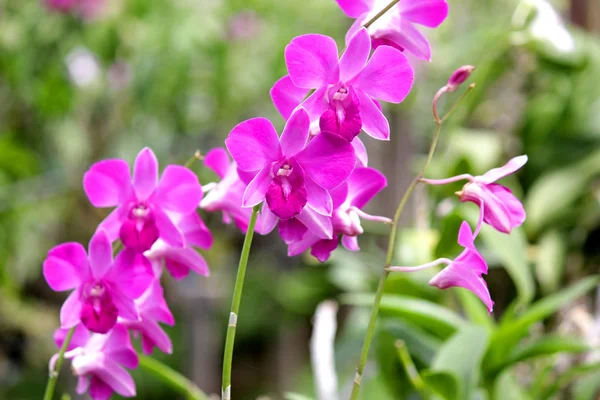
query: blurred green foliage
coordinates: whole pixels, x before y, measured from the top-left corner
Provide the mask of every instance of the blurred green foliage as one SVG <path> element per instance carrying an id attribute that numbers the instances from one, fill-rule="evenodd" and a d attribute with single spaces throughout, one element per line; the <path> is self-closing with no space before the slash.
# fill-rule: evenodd
<path id="1" fill-rule="evenodd" d="M 430 99 L 455 68 L 466 63 L 478 66 L 471 79 L 478 86 L 445 126 L 439 150 L 428 174 L 436 178 L 462 173 L 480 174 L 517 154 L 529 154 L 526 169 L 505 181 L 524 201 L 529 219 L 509 237 L 484 227 L 478 243 L 491 268 L 488 280 L 497 311 L 490 317 L 475 297 L 461 290 L 439 291 L 426 285 L 433 272 L 392 276 L 387 285 L 376 343 L 364 382 L 363 399 L 596 399 L 600 383 L 597 346 L 599 310 L 594 305 L 599 261 L 600 217 L 600 43 L 598 37 L 569 26 L 565 32 L 547 14 L 540 0 L 450 0 L 451 16 L 439 30 L 427 32 L 435 50 L 432 64 L 415 63 L 418 79 L 410 100 L 387 111 L 406 114 L 418 148 L 413 163 L 419 166 L 432 129 Z M 39 1 L 4 0 L 0 10 L 0 399 L 38 399 L 45 382 L 46 362 L 54 350 L 51 338 L 63 297 L 50 292 L 40 275 L 42 262 L 48 249 L 65 240 L 85 243 L 106 211 L 91 208 L 81 190 L 81 175 L 93 161 L 120 156 L 131 161 L 142 146 L 152 146 L 162 164 L 184 162 L 197 148 L 204 151 L 221 144 L 231 127 L 247 117 L 266 116 L 283 125 L 267 94 L 273 82 L 285 73 L 282 51 L 292 37 L 313 31 L 334 36 L 341 48 L 348 22 L 333 0 L 278 1 L 268 0 L 113 0 L 100 18 L 90 21 L 50 12 Z M 337 251 L 331 262 L 320 267 L 308 256 L 289 259 L 274 237 L 258 239 L 253 253 L 241 311 L 234 383 L 241 399 L 251 399 L 268 392 L 277 400 L 288 390 L 299 392 L 296 399 L 314 396 L 306 352 L 287 378 L 275 373 L 272 358 L 282 359 L 293 347 L 305 351 L 312 313 L 321 300 L 341 295 L 342 311 L 336 353 L 341 391 L 345 396 L 359 353 L 370 304 L 383 263 L 378 226 L 360 239 L 362 251 L 355 255 Z M 428 189 L 426 213 L 416 213 L 416 223 L 401 230 L 396 263 L 410 265 L 457 254 L 456 232 L 462 219 L 476 220 L 475 208 L 454 199 L 458 184 Z M 241 245 L 239 233 L 220 224 L 219 216 L 205 216 L 216 236 L 215 248 L 206 254 L 214 271 L 210 283 L 218 292 L 211 328 L 215 337 L 223 336 L 233 269 Z M 195 291 L 197 280 L 186 286 L 170 286 L 179 323 L 172 333 L 176 355 L 159 358 L 185 372 L 193 360 L 186 350 L 195 329 L 180 292 Z M 172 398 L 173 394 L 142 371 L 135 371 L 140 399 Z M 426 389 L 416 388 L 395 345 L 402 339 Z M 196 164 L 202 183 L 216 179 L 213 174 Z M 372 159 L 388 144 L 374 143 Z M 297 334 L 293 343 L 284 342 L 291 331 Z M 553 2 L 558 9 L 566 10 L 567 3 Z M 65 379 L 65 392 L 74 386 Z"/>

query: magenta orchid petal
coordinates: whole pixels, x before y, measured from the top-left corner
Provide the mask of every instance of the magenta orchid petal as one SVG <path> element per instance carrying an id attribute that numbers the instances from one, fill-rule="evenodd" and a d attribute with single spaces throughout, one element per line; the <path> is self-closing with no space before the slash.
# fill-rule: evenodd
<path id="1" fill-rule="evenodd" d="M 120 395 L 126 397 L 133 397 L 136 395 L 135 384 L 130 374 L 116 362 L 108 358 L 104 358 L 102 367 L 94 371 L 94 377 L 98 379 L 103 383 L 111 388 L 115 392 Z M 92 378 L 92 382 L 90 386 L 90 395 L 94 397 L 94 388 L 102 387 L 99 385 L 94 385 L 94 378 Z"/>
<path id="2" fill-rule="evenodd" d="M 82 324 L 78 324 L 76 327 L 68 346 L 67 351 L 73 350 L 75 348 L 84 346 L 88 341 L 90 337 L 90 331 Z M 58 348 L 61 348 L 68 334 L 69 329 L 65 329 L 59 328 L 54 333 L 53 338 L 55 343 Z"/>
<path id="3" fill-rule="evenodd" d="M 288 120 L 293 111 L 302 103 L 309 91 L 308 89 L 299 88 L 294 85 L 288 74 L 277 81 L 271 89 L 270 92 L 271 98 L 274 105 L 284 119 Z"/>
<path id="4" fill-rule="evenodd" d="M 83 184 L 86 195 L 92 204 L 96 207 L 113 207 L 125 201 L 131 192 L 131 181 L 128 163 L 122 160 L 113 159 L 101 161 L 93 165 L 84 175 Z"/>
<path id="5" fill-rule="evenodd" d="M 82 308 L 82 303 L 80 299 L 81 291 L 77 289 L 70 294 L 63 304 L 60 311 L 60 316 L 61 328 L 68 329 L 76 325 L 80 322 L 80 316 Z"/>
<path id="6" fill-rule="evenodd" d="M 333 204 L 333 209 L 337 209 L 341 207 L 344 203 L 348 197 L 349 192 L 348 185 L 348 180 L 342 184 L 329 192 L 331 196 Z M 353 172 L 353 175 L 356 170 Z"/>
<path id="7" fill-rule="evenodd" d="M 336 1 L 342 10 L 348 17 L 355 18 L 359 17 L 363 14 L 368 12 L 372 4 L 372 0 L 336 0 Z"/>
<path id="8" fill-rule="evenodd" d="M 113 395 L 114 391 L 109 385 L 105 383 L 101 380 L 93 376 L 89 381 L 89 388 L 85 388 L 87 389 L 92 400 L 108 400 Z"/>
<path id="9" fill-rule="evenodd" d="M 319 118 L 329 107 L 326 96 L 327 94 L 327 85 L 318 89 L 313 93 L 302 103 L 302 107 L 307 111 L 310 117 L 311 121 Z"/>
<path id="10" fill-rule="evenodd" d="M 310 120 L 305 108 L 297 108 L 291 115 L 285 126 L 280 139 L 280 143 L 283 154 L 285 156 L 291 157 L 300 152 L 306 145 L 309 136 Z"/>
<path id="11" fill-rule="evenodd" d="M 48 256 L 43 264 L 43 274 L 49 286 L 55 291 L 62 291 L 74 289 L 91 276 L 91 272 L 85 249 L 78 243 L 65 243 L 55 247 L 48 252 Z"/>
<path id="12" fill-rule="evenodd" d="M 209 151 L 204 157 L 204 164 L 214 172 L 220 179 L 224 178 L 226 174 L 230 164 L 230 160 L 227 151 L 223 148 L 216 148 Z"/>
<path id="13" fill-rule="evenodd" d="M 114 361 L 130 369 L 134 369 L 138 367 L 139 361 L 137 354 L 130 346 L 125 346 L 122 344 L 130 342 L 129 333 L 124 327 L 117 325 L 105 340 L 102 346 L 102 351 Z"/>
<path id="14" fill-rule="evenodd" d="M 309 34 L 294 38 L 287 46 L 285 50 L 285 59 L 290 78 L 295 86 L 308 89 L 319 88 L 328 84 L 336 84 L 339 80 L 338 48 L 334 40 L 327 36 L 315 34 Z"/>
<path id="15" fill-rule="evenodd" d="M 213 240 L 212 234 L 204 222 L 196 212 L 193 212 L 182 217 L 177 224 L 179 228 L 182 232 L 188 244 L 199 247 L 203 249 L 208 249 L 212 246 Z"/>
<path id="16" fill-rule="evenodd" d="M 178 271 L 184 268 L 188 273 L 190 270 L 202 276 L 209 276 L 210 273 L 208 265 L 205 259 L 196 251 L 190 248 L 169 248 L 164 252 L 163 256 L 166 261 L 166 267 L 172 274 L 175 279 L 180 279 L 188 275 L 187 274 L 178 276 L 172 273 L 172 269 Z"/>
<path id="17" fill-rule="evenodd" d="M 436 28 L 448 17 L 448 5 L 446 0 L 401 0 L 398 5 L 399 10 L 402 17 L 412 22 L 431 28 Z"/>
<path id="18" fill-rule="evenodd" d="M 357 89 L 372 97 L 393 103 L 401 103 L 411 90 L 414 79 L 414 72 L 406 56 L 398 50 L 388 46 L 381 46 L 376 49 L 365 68 L 350 82 Z"/>
<path id="19" fill-rule="evenodd" d="M 340 77 L 342 81 L 349 81 L 361 72 L 368 60 L 371 48 L 371 40 L 366 29 L 362 28 L 350 40 L 347 47 L 340 60 Z"/>
<path id="20" fill-rule="evenodd" d="M 390 130 L 389 123 L 379 107 L 377 105 L 370 97 L 358 90 L 355 92 L 361 103 L 361 109 L 362 129 L 370 136 L 379 140 L 389 140 L 390 134 Z"/>
<path id="21" fill-rule="evenodd" d="M 517 227 L 523 224 L 526 218 L 526 213 L 522 204 L 518 198 L 516 198 L 510 189 L 502 185 L 496 184 L 490 184 L 486 186 L 505 206 L 509 216 L 511 228 Z M 484 217 L 485 219 L 485 212 Z"/>
<path id="22" fill-rule="evenodd" d="M 198 207 L 203 195 L 201 186 L 196 175 L 190 170 L 182 166 L 174 165 L 170 165 L 165 168 L 157 188 L 153 196 L 153 201 L 163 209 L 172 211 L 183 214 L 187 214 L 192 212 Z"/>
<path id="23" fill-rule="evenodd" d="M 273 213 L 282 219 L 286 219 L 293 218 L 303 209 L 307 202 L 308 193 L 304 177 L 301 171 L 293 172 L 288 176 L 278 176 L 274 178 L 269 187 L 265 197 L 266 202 Z M 292 171 L 300 168 L 296 166 Z"/>
<path id="24" fill-rule="evenodd" d="M 125 249 L 118 254 L 114 262 L 113 267 L 106 276 L 106 279 L 112 281 L 119 291 L 127 297 L 131 299 L 135 299 L 142 295 L 154 281 L 154 275 L 149 260 L 142 255 L 131 250 Z"/>
<path id="25" fill-rule="evenodd" d="M 288 244 L 288 256 L 291 257 L 296 256 L 302 253 L 310 248 L 313 244 L 317 242 L 321 239 L 309 231 L 308 231 L 301 240 Z"/>
<path id="26" fill-rule="evenodd" d="M 308 230 L 302 223 L 295 218 L 287 220 L 281 220 L 278 226 L 279 234 L 286 244 L 288 244 L 302 240 L 302 239 Z"/>
<path id="27" fill-rule="evenodd" d="M 154 217 L 156 226 L 160 233 L 160 237 L 167 243 L 171 245 L 176 247 L 180 247 L 184 246 L 185 241 L 181 231 L 178 228 L 164 211 L 156 207 L 153 212 Z"/>
<path id="28" fill-rule="evenodd" d="M 356 252 L 360 251 L 360 248 L 358 244 L 358 240 L 357 236 L 353 236 L 343 235 L 342 238 L 342 245 L 349 251 Z"/>
<path id="29" fill-rule="evenodd" d="M 382 173 L 372 168 L 356 168 L 348 180 L 348 192 L 349 192 L 347 201 L 352 205 L 360 209 L 362 208 L 382 190 L 387 186 L 387 179 Z"/>
<path id="30" fill-rule="evenodd" d="M 243 122 L 233 128 L 225 142 L 228 150 L 237 164 L 239 169 L 246 171 L 257 171 L 262 169 L 267 165 L 282 158 L 282 154 L 278 135 L 270 120 L 263 118 L 255 118 Z"/>
<path id="31" fill-rule="evenodd" d="M 330 257 L 332 252 L 337 248 L 339 243 L 337 237 L 329 240 L 320 240 L 314 244 L 311 248 L 311 254 L 321 262 L 326 262 Z"/>
<path id="32" fill-rule="evenodd" d="M 153 348 L 156 347 L 166 354 L 172 354 L 173 350 L 173 346 L 170 338 L 166 332 L 159 326 L 159 324 L 153 321 L 146 321 L 143 326 L 143 331 L 141 332 L 142 338 L 141 337 L 142 351 L 147 355 L 152 354 Z"/>
<path id="33" fill-rule="evenodd" d="M 261 170 L 247 186 L 244 192 L 242 202 L 242 207 L 252 207 L 260 203 L 264 200 L 268 190 L 273 180 L 272 174 L 270 165 Z"/>
<path id="34" fill-rule="evenodd" d="M 279 218 L 271 211 L 266 203 L 264 203 L 259 214 L 257 218 L 256 232 L 262 235 L 266 235 L 273 231 L 279 220 Z"/>
<path id="35" fill-rule="evenodd" d="M 119 238 L 119 234 L 123 223 L 127 218 L 127 208 L 123 206 L 120 206 L 116 208 L 99 224 L 98 229 L 104 230 L 108 236 L 111 242 Z"/>
<path id="36" fill-rule="evenodd" d="M 498 184 L 489 184 L 482 186 L 473 183 L 469 183 L 463 188 L 461 201 L 469 201 L 479 205 L 483 202 L 484 222 L 492 226 L 499 231 L 508 234 L 514 228 L 519 226 L 524 222 L 526 215 L 522 204 L 512 193 L 508 188 Z"/>
<path id="37" fill-rule="evenodd" d="M 175 320 L 170 310 L 164 297 L 164 291 L 160 283 L 160 279 L 155 279 L 154 281 L 140 298 L 136 299 L 136 303 L 138 306 L 143 317 L 147 319 L 148 318 L 159 321 L 168 325 L 173 326 L 175 322 Z"/>
<path id="38" fill-rule="evenodd" d="M 91 378 L 88 376 L 79 376 L 78 379 L 76 387 L 76 393 L 81 395 L 85 393 L 89 390 Z M 111 395 L 113 394 L 112 389 L 111 391 Z M 94 399 L 92 400 L 96 400 L 98 399 Z"/>
<path id="39" fill-rule="evenodd" d="M 356 159 L 352 145 L 348 141 L 341 137 L 334 134 L 323 132 L 310 141 L 304 150 L 295 157 L 296 161 L 301 165 L 304 170 L 305 174 L 313 180 L 320 186 L 325 189 L 332 189 L 338 186 L 347 179 L 352 172 L 356 163 Z"/>
<path id="40" fill-rule="evenodd" d="M 145 201 L 154 191 L 158 182 L 158 161 L 153 151 L 148 148 L 143 148 L 136 158 L 134 165 L 134 171 L 132 184 L 138 200 L 141 201 Z"/>
<path id="41" fill-rule="evenodd" d="M 430 45 L 426 37 L 409 21 L 401 19 L 398 23 L 400 29 L 388 34 L 387 39 L 418 57 L 427 61 L 431 61 L 431 50 Z"/>
<path id="42" fill-rule="evenodd" d="M 311 232 L 319 238 L 324 239 L 331 239 L 333 236 L 333 228 L 331 218 L 318 213 L 309 206 L 307 206 L 295 217 L 308 228 L 310 232 Z"/>
<path id="43" fill-rule="evenodd" d="M 138 314 L 135 305 L 134 301 L 130 297 L 126 296 L 119 292 L 115 291 L 116 292 L 111 293 L 111 298 L 112 302 L 118 313 L 118 316 L 122 317 L 122 318 L 134 320 L 138 318 Z M 105 331 L 98 330 L 98 333 L 107 333 L 109 329 L 103 330 Z M 112 324 L 113 326 L 116 321 L 116 317 Z M 82 316 L 82 322 L 86 323 L 85 322 Z M 89 325 L 85 325 L 90 329 L 91 329 Z"/>
<path id="44" fill-rule="evenodd" d="M 89 261 L 94 279 L 100 279 L 106 275 L 111 266 L 113 261 L 112 256 L 112 244 L 104 230 L 98 230 L 91 239 L 89 243 Z"/>
<path id="45" fill-rule="evenodd" d="M 355 137 L 351 143 L 354 149 L 357 160 L 357 167 L 368 167 L 368 156 L 366 148 L 362 141 L 359 137 Z"/>
<path id="46" fill-rule="evenodd" d="M 333 210 L 333 203 L 332 198 L 329 192 L 318 185 L 310 178 L 306 178 L 305 183 L 307 191 L 307 203 L 311 206 L 313 210 L 323 215 L 330 216 Z"/>
<path id="47" fill-rule="evenodd" d="M 493 169 L 489 171 L 483 175 L 475 178 L 475 182 L 483 184 L 489 184 L 495 182 L 500 179 L 515 172 L 521 168 L 527 163 L 528 159 L 527 155 L 522 155 L 512 159 L 506 164 L 502 167 Z"/>

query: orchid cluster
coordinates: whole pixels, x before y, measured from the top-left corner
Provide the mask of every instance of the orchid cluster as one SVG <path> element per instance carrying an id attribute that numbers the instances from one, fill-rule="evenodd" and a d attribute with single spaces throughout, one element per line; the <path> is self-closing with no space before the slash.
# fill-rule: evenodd
<path id="1" fill-rule="evenodd" d="M 406 53 L 428 61 L 432 57 L 428 41 L 414 25 L 436 28 L 445 20 L 449 9 L 445 0 L 408 0 L 387 2 L 382 0 L 335 0 L 348 16 L 356 19 L 346 37 L 346 48 L 340 53 L 333 37 L 309 33 L 295 38 L 287 45 L 284 56 L 288 74 L 277 81 L 270 91 L 272 102 L 286 122 L 281 134 L 267 118 L 245 120 L 230 131 L 223 148 L 213 149 L 201 158 L 220 180 L 201 185 L 194 173 L 184 166 L 168 165 L 159 177 L 158 163 L 151 149 L 143 149 L 135 160 L 132 176 L 126 160 L 107 160 L 96 163 L 84 174 L 83 187 L 93 207 L 115 208 L 99 225 L 86 250 L 79 243 L 66 243 L 51 249 L 44 263 L 44 277 L 54 291 L 71 291 L 60 312 L 61 327 L 55 336 L 58 346 L 67 343 L 64 354 L 78 378 L 77 393 L 88 391 L 94 400 L 109 398 L 113 391 L 123 396 L 135 396 L 135 384 L 125 368 L 136 368 L 139 362 L 129 337 L 141 338 L 143 353 L 150 354 L 155 347 L 168 354 L 172 351 L 171 341 L 159 324 L 173 325 L 174 319 L 163 296 L 161 277 L 164 271 L 181 280 L 191 271 L 207 277 L 209 269 L 198 249 L 210 249 L 212 237 L 197 211 L 222 213 L 224 223 L 234 223 L 251 242 L 253 232 L 265 235 L 276 229 L 287 246 L 289 257 L 308 251 L 323 263 L 340 244 L 350 251 L 360 251 L 358 237 L 365 232 L 360 222 L 367 220 L 391 224 L 394 233 L 398 221 L 364 212 L 365 205 L 387 186 L 386 176 L 368 165 L 369 159 L 360 132 L 378 140 L 390 140 L 390 127 L 381 103 L 402 103 L 413 87 L 414 73 Z M 442 289 L 461 286 L 478 295 L 491 313 L 493 304 L 482 275 L 487 273 L 487 264 L 473 244 L 484 222 L 506 234 L 526 219 L 521 202 L 505 187 L 494 182 L 520 168 L 527 160 L 526 155 L 511 160 L 507 165 L 480 176 L 462 175 L 442 180 L 420 179 L 423 183 L 434 185 L 469 180 L 459 194 L 461 202 L 473 202 L 480 207 L 480 219 L 474 233 L 466 221 L 461 227 L 457 240 L 465 249 L 455 260 L 442 259 L 417 267 L 386 266 L 388 271 L 411 271 L 447 264 L 429 283 Z M 248 255 L 245 242 L 229 325 L 224 366 L 228 366 L 227 352 L 231 355 L 243 278 Z M 442 93 L 455 91 L 474 69 L 468 66 L 458 70 L 434 99 L 434 115 L 439 128 L 442 122 L 437 115 L 436 103 Z M 224 372 L 223 399 L 231 399 L 229 380 Z"/>

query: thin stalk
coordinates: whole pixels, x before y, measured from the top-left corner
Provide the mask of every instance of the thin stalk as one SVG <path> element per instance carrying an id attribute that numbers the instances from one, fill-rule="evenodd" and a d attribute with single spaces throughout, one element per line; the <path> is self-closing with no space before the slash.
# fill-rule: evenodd
<path id="1" fill-rule="evenodd" d="M 259 211 L 260 205 L 256 205 L 253 209 L 246 234 L 240 258 L 236 280 L 234 290 L 228 327 L 227 331 L 223 363 L 222 386 L 222 400 L 231 400 L 231 379 L 232 361 L 237 322 L 244 282 L 246 269 L 251 248 L 257 217 Z"/>
<path id="2" fill-rule="evenodd" d="M 382 16 L 399 2 L 401 0 L 392 0 L 391 2 L 372 18 L 363 25 L 364 28 L 368 28 Z"/>
<path id="3" fill-rule="evenodd" d="M 204 158 L 199 150 L 196 150 L 196 151 L 192 157 L 184 164 L 184 167 L 191 169 L 191 168 L 195 162 L 195 161 L 200 160 L 200 161 L 204 159 Z"/>
<path id="4" fill-rule="evenodd" d="M 43 399 L 44 400 L 52 400 L 54 393 L 59 374 L 64 360 L 64 356 L 67 349 L 74 333 L 76 327 L 72 327 L 68 332 L 58 354 L 58 357 L 55 365 L 52 371 L 50 371 L 49 378 Z"/>
<path id="5" fill-rule="evenodd" d="M 369 322 L 354 380 L 353 389 L 350 398 L 352 400 L 357 400 L 370 347 L 375 331 L 378 314 L 382 299 L 385 285 L 394 255 L 397 230 L 399 219 L 410 197 L 426 171 L 434 155 L 443 123 L 446 119 L 456 107 L 475 86 L 471 84 L 465 93 L 442 119 L 435 118 L 436 128 L 426 161 L 419 173 L 411 183 L 404 195 L 397 209 L 391 226 L 385 264 L 376 292 Z M 396 3 L 392 1 L 390 8 Z"/>
<path id="6" fill-rule="evenodd" d="M 184 396 L 189 400 L 209 400 L 208 396 L 203 392 L 192 382 L 181 374 L 160 362 L 150 357 L 142 355 L 139 355 L 139 366 L 151 373 L 156 377 Z"/>
<path id="7" fill-rule="evenodd" d="M 424 381 L 420 375 L 405 344 L 402 340 L 398 340 L 395 344 L 398 356 L 404 367 L 408 377 L 411 382 L 417 391 L 421 394 L 422 398 L 426 399 L 430 398 L 427 388 Z"/>

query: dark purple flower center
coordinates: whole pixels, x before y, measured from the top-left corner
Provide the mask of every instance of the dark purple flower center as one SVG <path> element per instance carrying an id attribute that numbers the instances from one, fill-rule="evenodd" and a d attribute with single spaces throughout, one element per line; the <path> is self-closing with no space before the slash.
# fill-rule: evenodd
<path id="1" fill-rule="evenodd" d="M 362 127 L 362 121 L 360 115 L 360 102 L 354 91 L 350 89 L 342 83 L 341 86 L 334 86 L 329 93 L 329 108 L 320 118 L 319 125 L 322 132 L 328 132 L 340 135 L 350 142 L 359 134 Z"/>
<path id="2" fill-rule="evenodd" d="M 266 194 L 266 200 L 269 207 L 275 215 L 284 220 L 292 218 L 298 214 L 303 208 L 307 201 L 307 190 L 304 184 L 304 176 L 302 171 L 299 166 L 294 166 L 293 161 L 287 160 L 278 167 L 275 167 L 274 178 L 269 187 Z"/>
<path id="3" fill-rule="evenodd" d="M 126 247 L 134 250 L 139 253 L 143 252 L 149 249 L 159 237 L 159 232 L 154 220 L 151 208 L 143 203 L 138 203 L 130 208 L 127 219 L 121 226 L 119 234 L 121 240 Z"/>
<path id="4" fill-rule="evenodd" d="M 87 286 L 84 290 L 82 295 L 82 299 L 83 304 L 81 312 L 81 321 L 90 331 L 98 333 L 107 333 L 115 324 L 117 320 L 118 312 L 117 308 L 113 303 L 109 293 L 104 285 L 100 282 L 95 282 Z"/>

